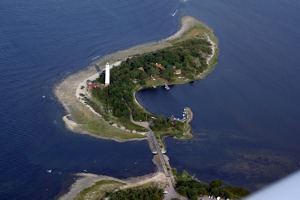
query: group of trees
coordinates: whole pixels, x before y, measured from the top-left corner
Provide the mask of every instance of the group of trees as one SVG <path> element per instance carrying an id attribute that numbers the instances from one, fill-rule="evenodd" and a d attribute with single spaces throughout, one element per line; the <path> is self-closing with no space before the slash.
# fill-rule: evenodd
<path id="1" fill-rule="evenodd" d="M 197 38 L 188 40 L 178 43 L 171 47 L 151 53 L 141 55 L 137 55 L 122 62 L 120 67 L 113 68 L 111 71 L 111 83 L 109 87 L 102 88 L 98 88 L 93 91 L 94 96 L 101 101 L 103 107 L 103 111 L 112 113 L 116 117 L 120 118 L 124 120 L 129 120 L 130 112 L 132 115 L 134 120 L 142 120 L 151 119 L 151 115 L 136 105 L 134 101 L 133 92 L 142 86 L 143 88 L 147 83 L 147 81 L 151 80 L 153 77 L 163 79 L 167 82 L 171 82 L 174 81 L 174 71 L 181 68 L 182 75 L 187 77 L 193 80 L 195 74 L 198 74 L 207 68 L 206 59 L 206 55 L 211 53 L 210 43 L 203 39 Z M 170 121 L 165 121 L 160 119 L 154 121 L 153 129 L 160 130 L 167 125 L 178 130 L 182 129 L 181 122 L 174 123 Z M 99 82 L 103 84 L 105 77 L 104 72 L 99 78 Z"/>
<path id="2" fill-rule="evenodd" d="M 153 123 L 150 124 L 151 129 L 154 131 L 173 131 L 171 130 L 183 131 L 184 129 L 184 123 L 183 123 L 179 121 L 173 121 L 169 118 L 167 118 L 162 115 L 158 115 L 154 120 L 153 118 Z"/>
<path id="3" fill-rule="evenodd" d="M 222 181 L 218 180 L 215 180 L 208 184 L 206 183 L 195 180 L 191 177 L 184 171 L 180 174 L 175 169 L 174 174 L 176 178 L 176 189 L 178 193 L 189 198 L 190 199 L 197 199 L 197 197 L 205 195 L 213 196 L 217 197 L 219 196 L 226 199 L 228 198 L 232 198 L 237 199 L 244 197 L 250 194 L 251 193 L 247 190 L 243 188 L 230 186 L 224 186 Z"/>
<path id="4" fill-rule="evenodd" d="M 156 187 L 148 187 L 150 188 L 132 189 L 120 190 L 116 192 L 114 192 L 108 195 L 109 199 L 112 200 L 121 200 L 119 199 L 126 200 L 162 200 L 164 197 L 163 190 Z"/>
<path id="5" fill-rule="evenodd" d="M 181 195 L 186 196 L 191 199 L 197 199 L 198 196 L 208 195 L 215 196 L 215 197 L 219 196 L 226 199 L 231 197 L 230 193 L 223 187 L 223 183 L 220 181 L 219 180 L 211 182 L 210 184 L 198 182 L 194 180 L 191 180 L 187 181 L 178 181 L 176 185 L 177 190 Z"/>

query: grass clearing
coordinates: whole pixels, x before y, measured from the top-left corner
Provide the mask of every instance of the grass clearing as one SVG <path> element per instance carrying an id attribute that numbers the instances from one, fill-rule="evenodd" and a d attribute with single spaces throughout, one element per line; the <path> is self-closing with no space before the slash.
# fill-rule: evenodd
<path id="1" fill-rule="evenodd" d="M 128 132 L 112 126 L 106 121 L 93 113 L 86 107 L 83 105 L 78 105 L 76 109 L 71 109 L 71 114 L 75 120 L 80 126 L 83 130 L 87 130 L 86 131 L 100 137 L 110 138 L 122 140 L 137 139 L 141 139 L 146 138 L 146 137 L 140 134 L 136 134 Z M 80 107 L 80 110 L 77 108 Z"/>
<path id="2" fill-rule="evenodd" d="M 103 180 L 96 182 L 94 185 L 81 191 L 74 199 L 75 200 L 98 200 L 104 197 L 107 192 L 111 192 L 116 189 L 124 185 L 124 183 L 112 180 Z"/>

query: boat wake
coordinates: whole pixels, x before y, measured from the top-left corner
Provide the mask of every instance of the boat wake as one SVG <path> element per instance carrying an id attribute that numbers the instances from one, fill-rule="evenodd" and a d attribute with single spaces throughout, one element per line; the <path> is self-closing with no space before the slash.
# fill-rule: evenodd
<path id="1" fill-rule="evenodd" d="M 177 10 L 172 14 L 170 15 L 174 17 L 176 14 L 178 10 Z"/>

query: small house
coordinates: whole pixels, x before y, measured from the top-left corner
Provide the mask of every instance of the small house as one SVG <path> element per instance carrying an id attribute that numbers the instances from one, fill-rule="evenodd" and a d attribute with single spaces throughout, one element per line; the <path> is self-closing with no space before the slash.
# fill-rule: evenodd
<path id="1" fill-rule="evenodd" d="M 180 75 L 182 73 L 181 70 L 182 69 L 179 69 L 175 70 L 173 74 L 176 75 Z"/>
<path id="2" fill-rule="evenodd" d="M 156 63 L 156 65 L 159 69 L 164 70 L 165 68 L 162 64 L 158 63 Z"/>
<path id="3" fill-rule="evenodd" d="M 98 87 L 98 84 L 93 81 L 87 80 L 86 84 L 88 89 L 93 89 Z"/>

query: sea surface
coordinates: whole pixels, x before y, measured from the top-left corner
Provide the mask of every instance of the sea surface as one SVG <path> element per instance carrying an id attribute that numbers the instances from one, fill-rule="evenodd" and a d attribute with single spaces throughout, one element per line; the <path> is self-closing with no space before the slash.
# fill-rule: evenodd
<path id="1" fill-rule="evenodd" d="M 199 179 L 207 181 L 219 178 L 230 184 L 256 189 L 298 169 L 300 160 L 300 129 L 298 124 L 300 117 L 300 61 L 297 50 L 300 43 L 299 11 L 300 3 L 295 0 L 243 0 L 217 0 L 213 1 L 197 0 L 182 1 L 176 0 L 149 0 L 145 1 L 131 0 L 124 1 L 110 0 L 63 1 L 31 0 L 1 0 L 0 5 L 0 178 L 0 199 L 53 199 L 65 191 L 76 178 L 73 174 L 84 171 L 123 178 L 142 175 L 156 171 L 147 141 L 118 143 L 113 141 L 97 139 L 86 135 L 75 134 L 66 130 L 61 119 L 65 112 L 54 96 L 52 91 L 56 84 L 70 74 L 83 69 L 92 62 L 108 54 L 137 45 L 166 38 L 178 30 L 180 15 L 191 15 L 203 21 L 213 28 L 219 40 L 220 47 L 219 62 L 215 70 L 202 81 L 172 87 L 169 92 L 162 89 L 142 91 L 138 93 L 138 98 L 146 108 L 155 113 L 180 115 L 185 106 L 191 107 L 195 117 L 191 124 L 195 135 L 193 139 L 186 141 L 166 139 L 171 164 L 181 170 L 185 169 Z M 178 10 L 174 17 L 170 15 Z"/>
<path id="2" fill-rule="evenodd" d="M 194 135 L 193 139 L 186 141 L 177 140 L 166 138 L 167 149 L 171 165 L 179 169 L 185 169 L 200 180 L 209 181 L 213 179 L 220 179 L 229 184 L 244 186 L 252 190 L 257 189 L 300 168 L 300 128 L 299 124 L 300 116 L 300 58 L 298 48 L 300 41 L 300 29 L 298 25 L 300 21 L 300 2 L 295 0 L 289 1 L 274 0 L 266 1 L 255 0 L 247 1 L 195 1 L 187 1 L 185 12 L 202 20 L 213 28 L 218 39 L 220 48 L 219 61 L 214 71 L 203 80 L 184 85 L 176 85 L 168 91 L 162 88 L 141 91 L 137 95 L 143 106 L 154 113 L 161 113 L 167 116 L 181 116 L 184 106 L 191 107 L 194 113 L 194 119 L 191 123 Z"/>

